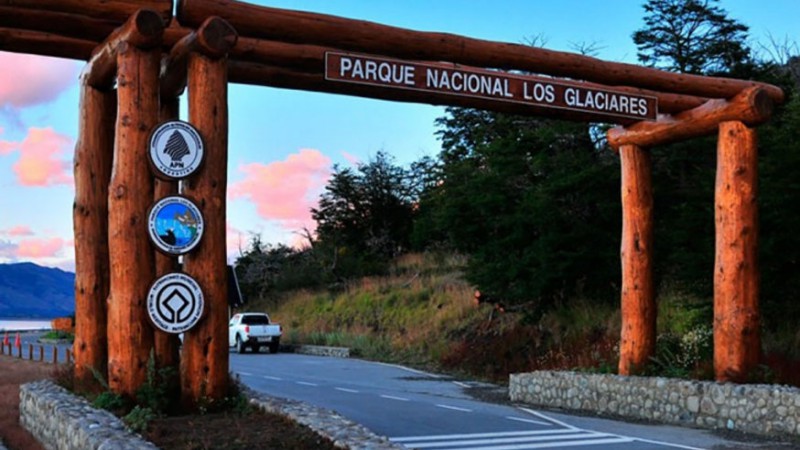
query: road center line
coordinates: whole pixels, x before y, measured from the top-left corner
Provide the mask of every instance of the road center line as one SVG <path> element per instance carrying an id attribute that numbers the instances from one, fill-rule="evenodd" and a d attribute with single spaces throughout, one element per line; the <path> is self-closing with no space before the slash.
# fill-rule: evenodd
<path id="1" fill-rule="evenodd" d="M 276 381 L 282 381 L 283 379 L 278 377 L 270 376 L 263 376 L 263 378 Z"/>
<path id="2" fill-rule="evenodd" d="M 409 401 L 409 399 L 407 398 L 399 397 L 388 395 L 380 395 L 380 397 L 393 400 L 404 401 Z"/>
<path id="3" fill-rule="evenodd" d="M 453 381 L 453 383 L 463 388 L 469 388 L 471 387 L 467 384 L 459 381 Z"/>
<path id="4" fill-rule="evenodd" d="M 317 384 L 308 382 L 298 381 L 297 380 L 296 384 L 308 386 L 312 386 L 315 387 L 319 385 Z"/>
<path id="5" fill-rule="evenodd" d="M 244 376 L 253 376 L 253 374 L 252 373 L 244 372 L 238 372 L 239 375 Z"/>
<path id="6" fill-rule="evenodd" d="M 530 419 L 526 419 L 509 416 L 505 417 L 509 420 L 510 420 L 527 423 L 542 425 L 547 426 L 551 426 L 554 424 L 547 422 L 539 421 Z"/>
<path id="7" fill-rule="evenodd" d="M 338 387 L 335 387 L 334 389 L 339 391 L 351 393 L 359 393 L 359 391 L 351 389 Z"/>
<path id="8" fill-rule="evenodd" d="M 440 404 L 436 404 L 435 406 L 442 408 L 447 409 L 465 412 L 471 412 L 473 411 L 469 409 L 452 406 Z"/>

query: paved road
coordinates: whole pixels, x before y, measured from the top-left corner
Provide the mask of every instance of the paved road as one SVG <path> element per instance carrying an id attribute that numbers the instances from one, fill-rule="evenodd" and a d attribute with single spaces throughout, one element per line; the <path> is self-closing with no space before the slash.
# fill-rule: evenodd
<path id="1" fill-rule="evenodd" d="M 402 367 L 353 359 L 340 359 L 288 354 L 262 354 L 231 354 L 231 370 L 239 375 L 242 381 L 254 389 L 275 396 L 299 400 L 334 410 L 382 435 L 409 448 L 424 449 L 516 450 L 551 448 L 609 450 L 615 449 L 630 450 L 776 448 L 792 448 L 764 444 L 732 442 L 721 439 L 706 431 L 662 426 L 642 425 L 539 411 L 533 409 L 476 400 L 468 392 L 498 390 L 479 383 L 459 381 Z"/>

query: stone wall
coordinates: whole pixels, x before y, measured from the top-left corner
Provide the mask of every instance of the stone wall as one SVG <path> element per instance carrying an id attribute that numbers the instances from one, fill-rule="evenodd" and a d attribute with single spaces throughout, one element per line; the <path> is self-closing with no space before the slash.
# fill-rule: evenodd
<path id="1" fill-rule="evenodd" d="M 119 419 L 107 411 L 95 409 L 84 399 L 73 395 L 64 389 L 47 380 L 23 384 L 20 388 L 20 423 L 26 429 L 48 450 L 70 450 L 87 449 L 110 450 L 114 449 L 127 450 L 157 450 L 157 447 L 128 431 Z"/>
<path id="2" fill-rule="evenodd" d="M 537 371 L 529 373 L 514 374 L 510 376 L 509 393 L 512 401 L 548 407 L 587 411 L 621 417 L 650 420 L 665 423 L 716 429 L 726 429 L 764 435 L 789 435 L 800 436 L 800 389 L 786 386 L 766 385 L 743 385 L 650 377 L 634 377 L 566 372 Z"/>
<path id="3" fill-rule="evenodd" d="M 156 446 L 127 430 L 122 421 L 107 411 L 95 409 L 85 399 L 76 396 L 47 380 L 22 385 L 20 389 L 20 423 L 48 450 L 157 450 Z M 252 403 L 264 411 L 281 415 L 308 427 L 318 434 L 333 441 L 336 447 L 354 450 L 398 450 L 404 447 L 391 443 L 387 438 L 377 435 L 366 428 L 332 411 L 297 401 L 275 398 L 241 386 L 242 390 Z M 0 442 L 0 450 L 4 449 Z"/>
<path id="4" fill-rule="evenodd" d="M 294 353 L 318 356 L 345 358 L 350 358 L 350 349 L 343 347 L 315 346 L 317 345 L 298 345 L 294 347 Z"/>

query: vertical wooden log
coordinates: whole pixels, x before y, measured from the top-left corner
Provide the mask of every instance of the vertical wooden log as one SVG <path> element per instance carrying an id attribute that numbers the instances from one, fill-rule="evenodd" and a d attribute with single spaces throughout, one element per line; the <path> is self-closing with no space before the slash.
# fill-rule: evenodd
<path id="1" fill-rule="evenodd" d="M 57 346 L 53 346 L 52 359 L 52 363 L 54 364 L 58 364 L 58 348 Z"/>
<path id="2" fill-rule="evenodd" d="M 75 377 L 80 386 L 88 387 L 94 381 L 93 369 L 107 380 L 107 320 L 106 302 L 109 294 L 108 215 L 108 186 L 110 181 L 114 142 L 114 130 L 116 114 L 116 91 L 102 92 L 84 83 L 82 87 L 79 123 L 79 138 L 77 142 L 74 159 L 75 201 L 73 209 L 76 272 L 75 283 Z"/>
<path id="3" fill-rule="evenodd" d="M 621 300 L 622 326 L 620 346 L 619 375 L 631 375 L 644 368 L 655 351 L 657 310 L 655 299 L 652 270 L 653 260 L 653 202 L 651 164 L 649 152 L 635 145 L 622 145 L 619 149 L 622 175 L 621 184 L 623 219 L 621 251 L 622 271 L 622 289 Z"/>
<path id="4" fill-rule="evenodd" d="M 744 382 L 758 364 L 760 355 L 759 311 L 758 300 L 759 294 L 757 180 L 757 132 L 738 121 L 722 122 L 719 129 L 718 154 L 715 194 L 716 251 L 714 285 L 714 358 L 715 376 L 718 381 Z"/>
<path id="5" fill-rule="evenodd" d="M 227 301 L 226 245 L 225 240 L 228 126 L 227 97 L 227 58 L 213 59 L 198 53 L 194 53 L 189 56 L 188 70 L 189 119 L 205 140 L 205 162 L 196 174 L 183 182 L 183 194 L 194 200 L 202 212 L 205 220 L 205 229 L 203 239 L 195 250 L 184 257 L 184 272 L 195 279 L 204 290 L 205 300 L 205 312 L 200 322 L 185 334 L 182 353 L 181 378 L 183 402 L 188 406 L 194 406 L 200 398 L 221 399 L 226 395 L 228 376 Z"/>
<path id="6" fill-rule="evenodd" d="M 153 329 L 147 316 L 146 297 L 155 274 L 153 251 L 147 232 L 147 215 L 153 199 L 153 181 L 148 160 L 149 134 L 156 124 L 159 113 L 158 92 L 159 50 L 143 51 L 123 41 L 118 48 L 118 110 L 116 131 L 114 164 L 109 192 L 109 211 L 110 293 L 108 309 L 109 361 L 109 386 L 117 394 L 132 396 L 146 378 L 146 364 L 153 346 Z"/>
<path id="7" fill-rule="evenodd" d="M 44 360 L 44 353 L 45 353 L 43 344 L 42 346 L 41 344 L 39 347 L 39 357 L 38 361 L 43 362 Z"/>
<path id="8" fill-rule="evenodd" d="M 33 345 L 31 342 L 28 347 L 28 359 L 31 361 L 33 361 Z"/>
<path id="9" fill-rule="evenodd" d="M 154 341 L 156 365 L 160 368 L 174 367 L 177 373 L 179 362 L 179 339 L 177 335 L 164 332 L 155 327 Z M 155 251 L 155 264 L 156 278 L 160 277 L 169 273 L 178 272 L 180 268 L 177 257 L 167 255 L 157 251 Z M 160 110 L 160 122 L 175 120 L 179 118 L 179 98 L 174 98 L 167 100 L 162 99 Z M 154 202 L 165 197 L 178 194 L 178 182 L 156 179 L 154 189 Z"/>

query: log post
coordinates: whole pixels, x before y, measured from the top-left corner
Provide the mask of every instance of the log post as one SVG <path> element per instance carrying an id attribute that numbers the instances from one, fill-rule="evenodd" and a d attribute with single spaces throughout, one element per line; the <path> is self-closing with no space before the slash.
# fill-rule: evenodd
<path id="1" fill-rule="evenodd" d="M 155 360 L 157 367 L 162 368 L 173 367 L 177 372 L 179 365 L 179 339 L 177 335 L 164 332 L 156 328 L 154 330 Z M 157 278 L 167 274 L 180 271 L 180 265 L 176 257 L 155 251 L 155 274 Z M 165 197 L 179 194 L 179 185 L 177 181 L 169 181 L 155 178 L 154 197 L 155 202 Z M 179 98 L 166 99 L 162 98 L 160 109 L 160 122 L 177 120 L 179 116 Z"/>
<path id="2" fill-rule="evenodd" d="M 184 181 L 183 194 L 194 200 L 202 212 L 205 220 L 205 230 L 203 239 L 193 253 L 184 256 L 184 272 L 195 279 L 204 290 L 205 300 L 205 314 L 196 326 L 185 333 L 182 355 L 181 376 L 182 397 L 185 405 L 194 407 L 202 397 L 217 401 L 225 396 L 228 382 L 227 297 L 226 247 L 225 234 L 227 171 L 228 118 L 227 103 L 227 58 L 216 59 L 199 53 L 192 53 L 189 58 L 188 69 L 189 118 L 205 141 L 206 161 L 195 175 Z"/>
<path id="3" fill-rule="evenodd" d="M 758 227 L 757 194 L 757 136 L 755 130 L 738 121 L 720 123 L 719 133 L 717 170 L 715 192 L 716 253 L 714 277 L 714 358 L 715 376 L 718 381 L 744 382 L 758 364 L 760 356 L 759 312 Z"/>
<path id="4" fill-rule="evenodd" d="M 653 279 L 653 200 L 650 152 L 634 145 L 624 145 L 619 148 L 622 175 L 621 186 L 623 218 L 621 252 L 622 270 L 622 287 L 621 300 L 622 326 L 620 346 L 619 375 L 631 375 L 644 368 L 654 354 L 656 339 L 656 319 L 657 311 Z"/>
<path id="5" fill-rule="evenodd" d="M 75 377 L 80 386 L 89 386 L 94 380 L 93 369 L 107 380 L 107 318 L 106 303 L 109 293 L 108 210 L 108 188 L 111 176 L 114 142 L 114 129 L 116 117 L 116 91 L 103 92 L 82 83 L 79 123 L 79 136 L 76 146 L 74 161 L 75 199 L 73 210 L 76 273 L 75 284 Z"/>
<path id="6" fill-rule="evenodd" d="M 146 298 L 155 274 L 153 251 L 147 232 L 147 215 L 153 199 L 153 182 L 148 159 L 149 134 L 157 122 L 159 114 L 158 80 L 160 57 L 159 50 L 142 50 L 124 41 L 117 48 L 118 113 L 116 131 L 114 164 L 109 192 L 109 238 L 111 292 L 108 311 L 109 357 L 109 385 L 115 393 L 132 397 L 138 387 L 145 382 L 147 361 L 153 348 L 153 330 L 147 315 Z"/>

